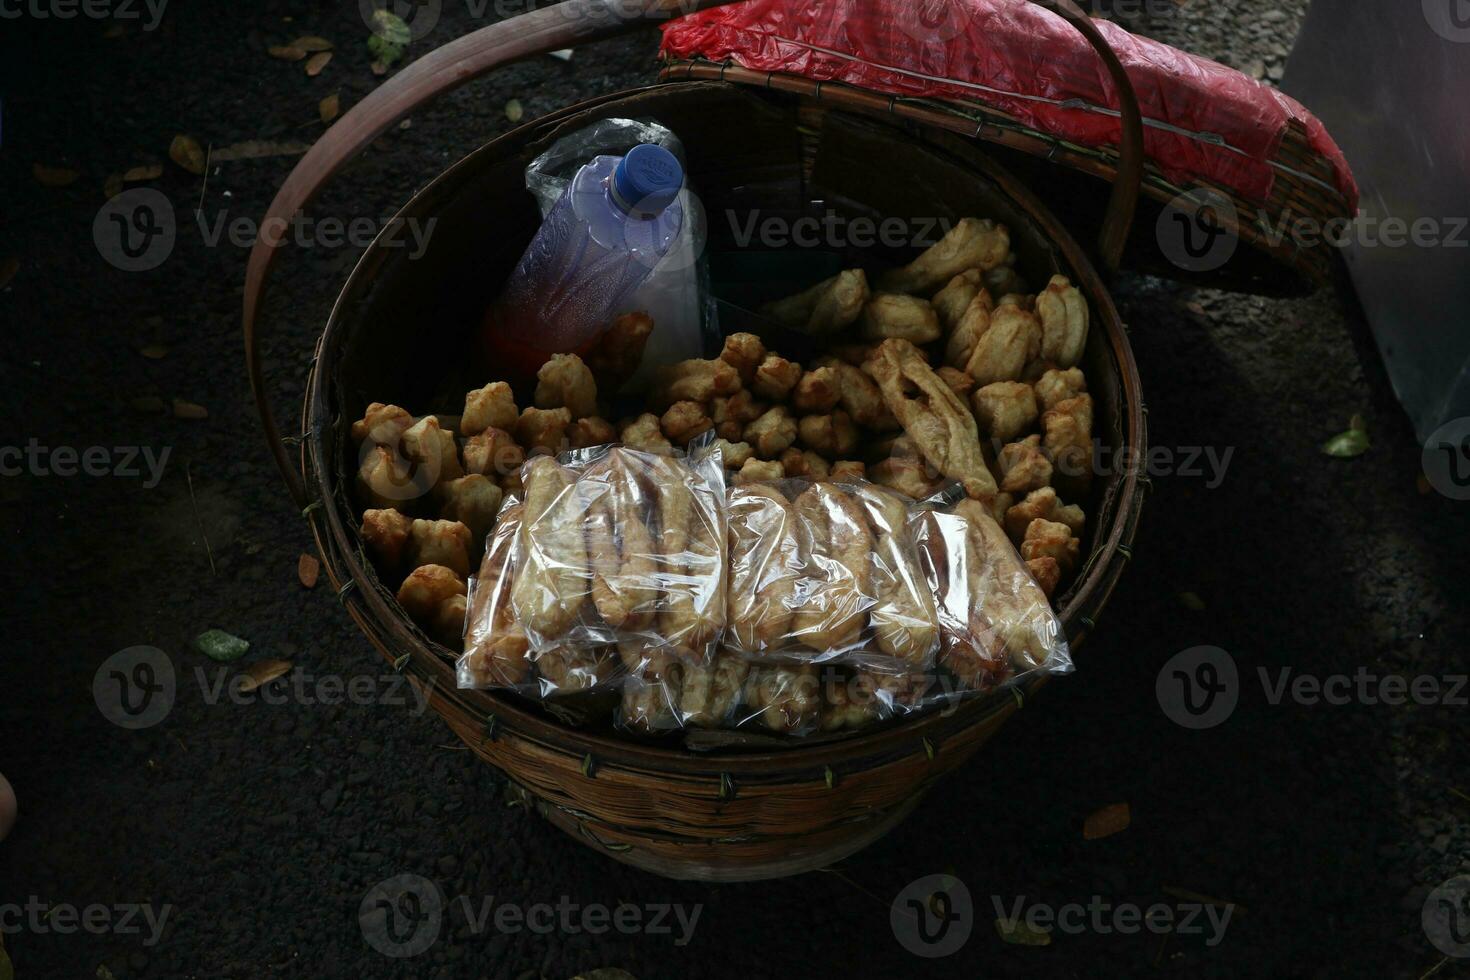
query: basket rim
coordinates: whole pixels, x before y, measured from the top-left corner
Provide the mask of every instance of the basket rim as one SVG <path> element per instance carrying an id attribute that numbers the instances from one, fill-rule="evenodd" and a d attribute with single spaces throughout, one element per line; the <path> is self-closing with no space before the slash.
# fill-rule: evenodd
<path id="1" fill-rule="evenodd" d="M 636 96 L 746 89 L 731 82 L 702 80 L 665 82 L 608 93 L 568 106 L 497 136 L 451 164 L 409 197 L 361 256 L 339 290 L 314 351 L 303 399 L 300 442 L 301 474 L 313 500 L 304 510 L 329 578 L 353 619 L 396 670 L 406 671 L 435 698 L 456 702 L 468 714 L 507 725 L 516 737 L 625 769 L 653 772 L 672 780 L 705 781 L 725 775 L 781 777 L 808 770 L 859 760 L 874 763 L 922 752 L 932 755 L 947 734 L 966 729 L 995 714 L 1018 711 L 1025 698 L 979 697 L 951 712 L 934 711 L 812 746 L 798 742 L 778 751 L 702 754 L 683 747 L 647 743 L 572 727 L 524 707 L 496 691 L 457 688 L 453 666 L 388 596 L 361 550 L 348 546 L 354 539 L 339 507 L 344 484 L 334 478 L 325 434 L 342 420 L 335 416 L 331 398 L 332 380 L 322 368 L 322 357 L 344 330 L 347 312 L 388 252 L 380 246 L 406 218 L 433 202 L 461 174 L 510 146 L 542 139 L 578 117 Z M 973 144 L 960 166 L 977 169 L 1039 225 L 1094 308 L 1093 328 L 1102 327 L 1119 378 L 1124 412 L 1119 422 L 1124 446 L 1146 448 L 1146 424 L 1136 361 L 1112 297 L 1089 257 L 1053 212 L 994 158 Z M 1085 612 L 1100 608 L 1116 583 L 1128 554 L 1147 480 L 1131 468 L 1117 481 L 1106 537 L 1096 543 L 1071 592 L 1071 600 L 1059 614 L 1074 650 L 1096 624 Z M 925 150 L 955 160 L 954 154 L 933 139 L 925 139 Z M 1028 696 L 1043 686 L 1045 674 L 1022 684 Z M 395 659 L 388 650 L 407 651 Z"/>

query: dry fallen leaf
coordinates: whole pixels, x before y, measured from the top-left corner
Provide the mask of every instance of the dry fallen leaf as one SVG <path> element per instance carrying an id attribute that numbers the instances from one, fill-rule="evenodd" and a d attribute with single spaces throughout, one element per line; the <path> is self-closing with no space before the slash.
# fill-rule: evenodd
<path id="1" fill-rule="evenodd" d="M 206 156 L 204 151 L 197 140 L 187 135 L 178 135 L 173 138 L 169 150 L 169 156 L 178 166 L 195 175 L 201 175 L 205 172 L 206 164 Z"/>
<path id="2" fill-rule="evenodd" d="M 516 99 L 512 99 L 506 102 L 504 109 L 505 113 L 508 120 L 513 123 L 519 122 L 524 117 L 524 110 L 522 104 Z"/>
<path id="3" fill-rule="evenodd" d="M 180 399 L 174 398 L 173 403 L 173 414 L 175 418 L 194 420 L 208 418 L 208 412 L 203 406 Z"/>
<path id="4" fill-rule="evenodd" d="M 275 679 L 284 675 L 291 670 L 292 664 L 288 661 L 276 659 L 267 659 L 251 664 L 242 671 L 242 679 L 239 690 L 243 693 L 251 692 Z"/>
<path id="5" fill-rule="evenodd" d="M 1131 813 L 1129 803 L 1119 803 L 1104 807 L 1091 814 L 1086 818 L 1083 831 L 1084 839 L 1097 839 L 1107 837 L 1125 830 L 1131 822 Z"/>
<path id="6" fill-rule="evenodd" d="M 1206 607 L 1205 603 L 1196 593 L 1187 591 L 1179 593 L 1178 597 L 1182 605 L 1186 608 L 1192 611 L 1203 611 Z"/>
<path id="7" fill-rule="evenodd" d="M 298 577 L 302 585 L 308 589 L 314 588 L 318 580 L 320 568 L 320 561 L 313 556 L 303 553 L 298 560 Z"/>
<path id="8" fill-rule="evenodd" d="M 292 62 L 301 60 L 307 56 L 307 51 L 303 48 L 293 45 L 268 46 L 268 54 L 275 58 Z"/>
<path id="9" fill-rule="evenodd" d="M 324 51 L 312 55 L 306 64 L 305 69 L 306 74 L 310 77 L 317 77 L 321 72 L 332 59 L 332 52 L 328 51 Z"/>
<path id="10" fill-rule="evenodd" d="M 1424 473 L 1420 472 L 1416 479 L 1416 487 L 1420 495 L 1429 495 L 1433 490 L 1432 485 L 1427 478 Z M 3 282 L 0 282 L 0 286 L 3 286 Z"/>
<path id="11" fill-rule="evenodd" d="M 153 180 L 161 176 L 163 169 L 161 164 L 150 164 L 131 168 L 123 174 L 123 181 L 129 183 Z"/>
<path id="12" fill-rule="evenodd" d="M 308 52 L 319 52 L 332 50 L 334 46 L 332 42 L 319 36 L 303 36 L 292 41 L 289 46 Z"/>
<path id="13" fill-rule="evenodd" d="M 340 97 L 338 93 L 334 93 L 320 100 L 319 107 L 319 115 L 322 123 L 329 123 L 336 118 L 340 110 Z"/>
<path id="14" fill-rule="evenodd" d="M 163 345 L 155 344 L 146 346 L 140 349 L 140 354 L 146 358 L 156 360 L 164 358 L 168 352 L 168 348 Z"/>
<path id="15" fill-rule="evenodd" d="M 63 167 L 54 167 L 38 163 L 34 163 L 33 168 L 33 174 L 37 181 L 44 186 L 52 188 L 59 188 L 68 186 L 80 178 L 80 173 L 74 169 Z"/>
<path id="16" fill-rule="evenodd" d="M 14 255 L 8 255 L 0 260 L 0 290 L 9 285 L 19 270 L 19 259 Z"/>
<path id="17" fill-rule="evenodd" d="M 113 173 L 109 175 L 104 182 L 103 190 L 104 198 L 109 200 L 113 197 L 122 192 L 124 188 L 124 179 L 122 174 Z"/>
<path id="18" fill-rule="evenodd" d="M 212 151 L 211 157 L 214 161 L 222 162 L 288 155 L 300 155 L 310 149 L 310 145 L 295 141 L 283 141 L 249 140 Z"/>

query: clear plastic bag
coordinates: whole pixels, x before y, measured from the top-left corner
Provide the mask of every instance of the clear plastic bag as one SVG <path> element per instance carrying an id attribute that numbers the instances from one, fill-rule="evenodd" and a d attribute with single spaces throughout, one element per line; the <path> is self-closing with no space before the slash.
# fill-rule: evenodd
<path id="1" fill-rule="evenodd" d="M 940 629 L 939 664 L 954 675 L 960 692 L 986 692 L 1032 671 L 1071 672 L 1072 666 L 1064 631 L 1045 594 L 1030 574 L 1006 534 L 980 502 L 968 499 L 957 502 L 950 512 L 930 511 L 920 520 L 918 544 L 931 590 L 936 598 Z M 941 693 L 940 698 L 954 697 L 954 690 Z"/>
<path id="2" fill-rule="evenodd" d="M 726 562 L 723 467 L 717 452 L 686 460 L 620 447 L 598 447 L 564 454 L 560 463 L 543 456 L 528 461 L 521 472 L 526 498 L 525 515 L 515 551 L 516 585 L 511 594 L 514 612 L 535 652 L 617 647 L 627 663 L 629 650 L 655 650 L 695 664 L 710 662 L 725 625 L 725 574 Z"/>
<path id="3" fill-rule="evenodd" d="M 834 660 L 892 670 L 896 662 L 916 670 L 931 668 L 938 645 L 938 622 L 933 596 L 920 564 L 908 502 L 887 490 L 868 484 L 786 480 L 733 487 L 727 496 L 730 548 L 728 645 L 754 658 L 771 662 L 825 662 Z"/>

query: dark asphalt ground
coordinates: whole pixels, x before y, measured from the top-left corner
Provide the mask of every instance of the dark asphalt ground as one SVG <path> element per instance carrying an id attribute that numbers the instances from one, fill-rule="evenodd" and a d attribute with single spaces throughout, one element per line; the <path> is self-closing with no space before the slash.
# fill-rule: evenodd
<path id="1" fill-rule="evenodd" d="M 1420 451 L 1389 389 L 1350 296 L 1328 290 L 1302 300 L 1262 300 L 1125 277 L 1118 290 L 1143 377 L 1153 444 L 1234 451 L 1222 485 L 1183 475 L 1155 478 L 1131 565 L 1077 666 L 886 839 L 830 871 L 782 881 L 720 887 L 665 881 L 597 857 L 505 799 L 501 777 L 463 752 L 445 726 L 388 687 L 384 666 L 325 587 L 303 589 L 295 565 L 311 543 L 262 446 L 242 364 L 238 314 L 246 249 L 206 243 L 191 215 L 258 217 L 293 163 L 288 156 L 219 164 L 203 182 L 167 161 L 170 139 L 183 132 L 218 147 L 249 139 L 314 140 L 318 100 L 339 89 L 344 108 L 375 87 L 356 4 L 320 2 L 174 3 L 157 30 L 105 37 L 110 21 L 0 21 L 0 254 L 19 263 L 0 295 L 0 445 L 53 447 L 141 447 L 170 452 L 156 488 L 139 476 L 9 476 L 2 479 L 9 641 L 0 662 L 0 768 L 16 785 L 23 819 L 0 849 L 0 927 L 17 977 L 567 977 L 604 966 L 642 978 L 859 975 L 1420 977 L 1470 974 L 1432 947 L 1419 920 L 1430 888 L 1470 869 L 1470 748 L 1462 705 L 1272 704 L 1256 671 L 1445 677 L 1466 672 L 1469 510 L 1416 486 Z M 528 116 L 650 79 L 653 35 L 517 67 L 460 90 L 375 147 L 318 201 L 317 215 L 386 216 L 427 178 L 507 127 L 503 103 L 518 98 Z M 701 906 L 687 946 L 678 935 L 474 930 L 454 905 L 436 944 L 412 960 L 388 960 L 366 943 L 357 912 L 370 887 L 405 872 L 478 903 Z M 1180 889 L 1239 904 L 1222 936 L 1125 934 L 1092 923 L 1041 948 L 1003 944 L 992 925 L 996 906 L 1181 903 Z M 265 363 L 284 413 L 298 406 L 312 346 L 356 249 L 293 249 L 278 280 Z M 151 162 L 181 221 L 173 254 L 154 272 L 124 273 L 102 261 L 91 231 L 107 175 Z M 214 626 L 249 639 L 247 659 L 286 658 L 310 678 L 366 679 L 369 704 L 237 703 L 210 694 L 219 669 L 192 649 L 192 637 Z M 1231 652 L 1242 676 L 1239 706 L 1223 725 L 1195 732 L 1170 722 L 1155 697 L 1155 679 L 1170 656 L 1203 643 Z M 166 650 L 180 681 L 171 714 L 157 726 L 131 733 L 106 721 L 92 699 L 93 675 L 111 654 L 138 644 Z M 938 871 L 958 877 L 971 894 L 975 927 L 959 953 L 921 961 L 902 948 L 889 925 L 889 904 L 908 882 Z M 1158 32 L 1170 40 L 1213 39 L 1238 58 L 1280 59 L 1250 39 L 1289 44 L 1292 19 L 1262 33 L 1261 4 L 1240 1 L 1184 9 Z M 334 61 L 315 80 L 263 50 L 305 33 L 336 41 Z M 1317 448 L 1359 413 L 1373 448 L 1356 460 L 1328 459 Z M 1133 825 L 1105 840 L 1083 840 L 1082 820 L 1099 806 L 1128 801 Z M 412 57 L 473 27 L 464 5 L 453 3 Z M 209 416 L 188 421 L 133 405 L 146 397 L 197 402 Z M 38 162 L 81 172 L 69 188 L 41 187 L 30 170 Z M 70 909 L 104 904 L 94 929 L 68 931 Z M 168 917 L 155 943 L 143 918 L 113 908 L 131 904 Z"/>

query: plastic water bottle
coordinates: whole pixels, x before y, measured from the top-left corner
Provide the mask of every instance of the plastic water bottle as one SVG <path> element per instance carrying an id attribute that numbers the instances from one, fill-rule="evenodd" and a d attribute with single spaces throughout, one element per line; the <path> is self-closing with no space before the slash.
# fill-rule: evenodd
<path id="1" fill-rule="evenodd" d="M 683 169 L 672 153 L 657 144 L 636 145 L 625 157 L 597 156 L 582 167 L 549 213 L 509 279 L 501 295 L 487 312 L 482 337 L 491 366 L 500 376 L 523 382 L 529 380 L 552 353 L 585 353 L 618 314 L 629 311 L 624 306 L 673 247 L 684 219 L 678 195 L 683 182 Z"/>

